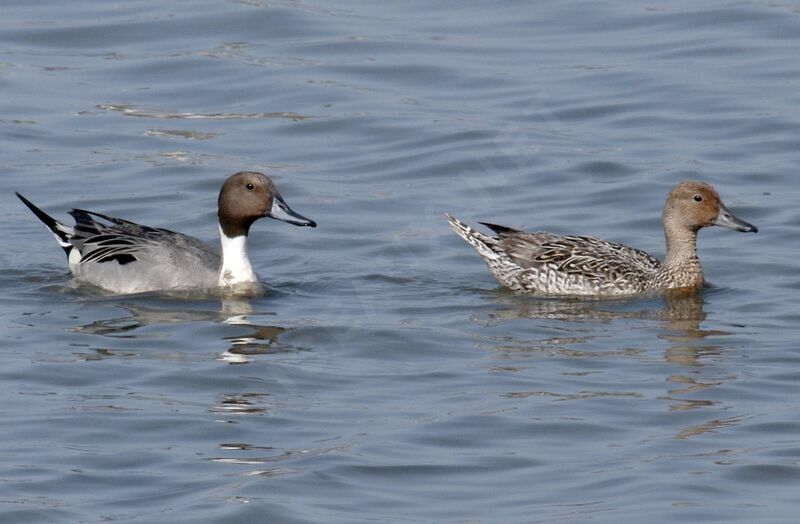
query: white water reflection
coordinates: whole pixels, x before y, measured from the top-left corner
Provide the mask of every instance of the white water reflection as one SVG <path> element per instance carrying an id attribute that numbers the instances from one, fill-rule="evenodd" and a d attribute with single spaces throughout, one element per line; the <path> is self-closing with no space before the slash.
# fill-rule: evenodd
<path id="1" fill-rule="evenodd" d="M 300 121 L 312 118 L 311 116 L 302 115 L 289 111 L 245 113 L 208 112 L 203 113 L 172 111 L 158 109 L 140 108 L 127 104 L 102 104 L 95 107 L 104 111 L 116 112 L 126 116 L 156 119 L 183 120 L 243 120 L 266 119 L 287 119 L 293 121 Z"/>

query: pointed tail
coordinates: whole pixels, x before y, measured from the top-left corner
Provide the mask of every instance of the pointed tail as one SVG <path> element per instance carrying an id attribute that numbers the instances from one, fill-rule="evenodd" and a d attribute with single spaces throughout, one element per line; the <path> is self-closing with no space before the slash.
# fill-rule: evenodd
<path id="1" fill-rule="evenodd" d="M 47 214 L 31 202 L 18 192 L 15 192 L 16 196 L 40 219 L 53 234 L 59 244 L 68 256 L 73 246 L 69 241 L 74 232 L 71 228 L 62 224 Z"/>
<path id="2" fill-rule="evenodd" d="M 500 255 L 491 247 L 497 244 L 497 240 L 494 238 L 479 232 L 445 212 L 445 215 L 452 229 L 463 239 L 477 250 L 479 254 L 485 258 L 492 259 L 496 259 Z"/>

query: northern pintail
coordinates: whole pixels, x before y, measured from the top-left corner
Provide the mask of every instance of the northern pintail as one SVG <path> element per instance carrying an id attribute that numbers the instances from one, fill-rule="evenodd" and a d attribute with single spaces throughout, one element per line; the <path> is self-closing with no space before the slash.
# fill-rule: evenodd
<path id="1" fill-rule="evenodd" d="M 199 239 L 169 230 L 145 226 L 99 213 L 78 209 L 69 210 L 76 223 L 71 227 L 55 220 L 18 193 L 18 197 L 50 230 L 67 255 L 70 271 L 77 280 L 95 285 L 115 293 L 135 293 L 163 290 L 223 288 L 236 291 L 250 288 L 258 281 L 247 256 L 246 241 L 251 224 L 260 218 L 270 217 L 296 225 L 315 227 L 315 222 L 293 211 L 286 203 L 270 178 L 258 172 L 240 172 L 228 177 L 220 191 L 218 201 L 218 222 L 221 241 L 221 254 Z"/>
<path id="2" fill-rule="evenodd" d="M 704 278 L 696 248 L 697 231 L 703 227 L 717 225 L 743 232 L 758 232 L 757 227 L 734 216 L 725 206 L 712 186 L 706 183 L 686 181 L 678 184 L 670 192 L 666 200 L 663 216 L 667 252 L 663 262 L 643 251 L 597 238 L 582 236 L 561 236 L 545 232 L 528 232 L 481 222 L 496 233 L 495 237 L 482 234 L 449 215 L 445 215 L 454 231 L 478 251 L 500 284 L 513 290 L 538 294 L 615 296 L 683 288 L 694 289 L 703 286 Z"/>

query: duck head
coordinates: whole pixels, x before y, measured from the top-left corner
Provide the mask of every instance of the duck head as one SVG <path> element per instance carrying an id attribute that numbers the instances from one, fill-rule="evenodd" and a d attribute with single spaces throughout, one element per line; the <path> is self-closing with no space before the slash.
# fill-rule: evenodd
<path id="1" fill-rule="evenodd" d="M 218 216 L 221 229 L 227 237 L 232 238 L 248 234 L 250 226 L 259 218 L 268 217 L 287 222 L 294 225 L 316 227 L 316 222 L 297 213 L 290 208 L 278 191 L 271 179 L 262 173 L 254 172 L 239 172 L 229 177 L 221 188 L 218 200 Z"/>
<path id="2" fill-rule="evenodd" d="M 665 226 L 668 230 L 681 229 L 696 232 L 703 227 L 714 226 L 720 226 L 743 232 L 758 232 L 758 227 L 740 219 L 728 210 L 717 193 L 711 185 L 702 182 L 684 181 L 675 186 L 670 192 L 666 200 L 663 217 Z"/>

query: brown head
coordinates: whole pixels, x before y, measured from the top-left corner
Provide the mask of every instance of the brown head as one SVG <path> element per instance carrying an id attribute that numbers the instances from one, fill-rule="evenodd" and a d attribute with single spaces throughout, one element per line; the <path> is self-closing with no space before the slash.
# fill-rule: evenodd
<path id="1" fill-rule="evenodd" d="M 725 206 L 712 186 L 702 182 L 684 181 L 675 186 L 670 192 L 666 201 L 663 214 L 664 225 L 669 238 L 670 232 L 689 231 L 696 233 L 700 228 L 717 225 L 743 232 L 758 232 L 757 227 L 734 216 Z"/>
<path id="2" fill-rule="evenodd" d="M 300 226 L 317 227 L 315 222 L 293 211 L 285 202 L 270 178 L 259 172 L 239 172 L 229 177 L 222 186 L 218 200 L 218 215 L 220 226 L 224 234 L 230 238 L 248 234 L 249 229 L 253 222 L 262 217 L 270 217 Z"/>

